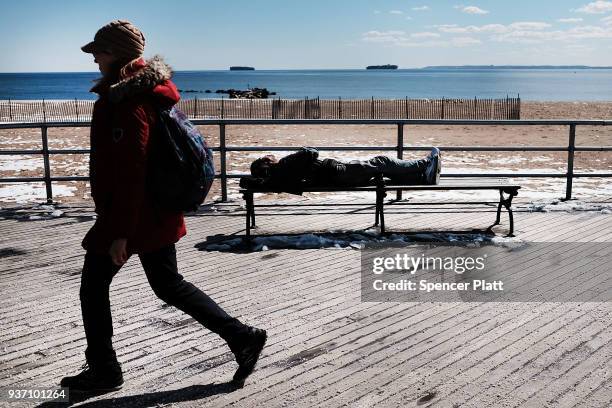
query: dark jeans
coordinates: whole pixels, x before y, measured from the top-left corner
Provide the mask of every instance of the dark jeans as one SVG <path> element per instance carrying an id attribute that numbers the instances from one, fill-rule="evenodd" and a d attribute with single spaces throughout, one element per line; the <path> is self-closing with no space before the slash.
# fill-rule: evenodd
<path id="1" fill-rule="evenodd" d="M 366 161 L 354 160 L 347 163 L 337 163 L 336 170 L 332 176 L 332 183 L 342 185 L 361 185 L 365 184 L 376 175 L 381 174 L 385 177 L 389 178 L 393 182 L 400 184 L 419 184 L 423 182 L 424 178 L 423 173 L 427 166 L 428 162 L 426 159 L 416 160 L 404 160 L 383 156 L 377 156 Z"/>
<path id="2" fill-rule="evenodd" d="M 155 251 L 138 255 L 152 290 L 161 300 L 185 312 L 211 331 L 218 334 L 231 345 L 246 330 L 246 326 L 236 319 L 230 316 L 207 295 L 192 284 L 184 280 L 177 270 L 176 253 L 175 246 L 172 244 Z M 86 358 L 90 365 L 103 364 L 117 362 L 111 339 L 113 331 L 109 297 L 109 288 L 112 280 L 121 267 L 113 264 L 110 256 L 86 252 L 81 281 L 80 296 L 84 327 L 87 341 Z"/>

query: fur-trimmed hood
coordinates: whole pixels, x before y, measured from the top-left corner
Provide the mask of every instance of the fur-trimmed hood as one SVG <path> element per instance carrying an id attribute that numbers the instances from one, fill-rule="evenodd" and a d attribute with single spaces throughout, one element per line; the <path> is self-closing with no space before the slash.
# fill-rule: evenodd
<path id="1" fill-rule="evenodd" d="M 160 55 L 156 55 L 149 59 L 140 58 L 131 62 L 122 68 L 119 81 L 109 86 L 105 86 L 104 81 L 99 82 L 91 91 L 101 94 L 106 92 L 110 102 L 117 103 L 144 92 L 151 91 L 159 85 L 167 84 L 172 76 L 172 69 L 164 60 Z M 175 88 L 173 84 L 171 88 Z"/>

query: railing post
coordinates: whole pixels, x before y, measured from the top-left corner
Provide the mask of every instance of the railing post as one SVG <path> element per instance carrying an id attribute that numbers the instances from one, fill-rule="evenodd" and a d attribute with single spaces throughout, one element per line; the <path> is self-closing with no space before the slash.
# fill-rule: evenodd
<path id="1" fill-rule="evenodd" d="M 75 105 L 75 115 L 76 121 L 79 121 L 79 114 L 77 98 L 74 99 Z"/>
<path id="2" fill-rule="evenodd" d="M 196 118 L 197 120 L 198 114 L 198 98 L 196 97 L 195 96 L 194 113 L 194 118 Z"/>
<path id="3" fill-rule="evenodd" d="M 397 158 L 401 160 L 403 159 L 404 143 L 404 124 L 402 123 L 398 123 L 397 134 Z M 396 194 L 396 199 L 401 201 L 402 197 L 402 191 L 397 189 Z"/>
<path id="4" fill-rule="evenodd" d="M 12 121 L 12 103 L 10 98 L 8 102 L 9 112 L 9 121 L 13 122 Z"/>
<path id="5" fill-rule="evenodd" d="M 446 98 L 442 97 L 441 104 L 441 119 L 445 119 L 445 106 L 444 101 L 445 103 L 445 99 Z"/>
<path id="6" fill-rule="evenodd" d="M 220 150 L 221 184 L 221 196 L 222 202 L 227 201 L 227 179 L 226 150 L 226 139 L 225 124 L 223 123 L 219 125 L 220 127 Z"/>
<path id="7" fill-rule="evenodd" d="M 338 102 L 338 119 L 342 119 L 342 100 L 340 96 L 339 95 Z"/>
<path id="8" fill-rule="evenodd" d="M 374 113 L 375 115 L 374 106 L 374 99 L 372 95 L 371 102 L 371 118 L 374 119 Z"/>
<path id="9" fill-rule="evenodd" d="M 572 189 L 574 169 L 575 140 L 576 134 L 576 124 L 570 124 L 569 136 L 568 151 L 567 173 L 566 190 L 565 200 L 571 200 L 572 194 Z"/>
<path id="10" fill-rule="evenodd" d="M 221 104 L 221 119 L 225 118 L 224 117 L 224 98 L 222 95 Z"/>
<path id="11" fill-rule="evenodd" d="M 50 164 L 49 157 L 48 140 L 47 133 L 47 127 L 43 125 L 41 127 L 42 145 L 44 165 L 44 178 L 45 182 L 47 203 L 52 205 L 53 201 L 52 193 L 51 176 Z"/>
<path id="12" fill-rule="evenodd" d="M 42 102 L 43 118 L 43 122 L 47 123 L 46 122 L 46 109 L 45 100 L 43 97 Z"/>

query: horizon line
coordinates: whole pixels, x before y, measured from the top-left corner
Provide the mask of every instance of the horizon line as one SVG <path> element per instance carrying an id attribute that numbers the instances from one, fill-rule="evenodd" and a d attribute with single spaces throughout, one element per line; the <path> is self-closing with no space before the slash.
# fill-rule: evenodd
<path id="1" fill-rule="evenodd" d="M 434 65 L 419 67 L 409 67 L 393 69 L 366 69 L 365 67 L 355 68 L 263 68 L 251 70 L 247 70 L 233 71 L 228 68 L 223 68 L 217 69 L 213 68 L 201 69 L 177 69 L 172 71 L 176 73 L 179 72 L 236 72 L 271 71 L 367 71 L 391 71 L 414 70 L 439 69 L 455 69 L 466 68 L 479 69 L 496 68 L 519 69 L 529 68 L 536 69 L 612 69 L 612 66 L 569 65 L 559 65 L 541 64 L 523 65 L 503 64 L 499 65 L 491 64 L 472 64 L 470 65 Z M 6 72 L 2 71 L 0 74 L 51 74 L 55 73 L 60 74 L 99 74 L 99 71 L 16 71 Z"/>

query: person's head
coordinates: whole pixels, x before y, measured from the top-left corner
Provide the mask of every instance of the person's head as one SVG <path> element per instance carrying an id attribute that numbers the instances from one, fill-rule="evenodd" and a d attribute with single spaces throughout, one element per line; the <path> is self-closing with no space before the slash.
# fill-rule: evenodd
<path id="1" fill-rule="evenodd" d="M 273 155 L 267 155 L 253 161 L 250 167 L 251 175 L 255 177 L 269 177 L 269 169 L 277 163 L 276 157 Z"/>
<path id="2" fill-rule="evenodd" d="M 94 62 L 98 64 L 100 72 L 106 77 L 115 73 L 122 67 L 129 62 L 142 56 L 144 52 L 145 42 L 145 38 L 142 32 L 138 28 L 128 21 L 124 20 L 114 20 L 99 29 L 95 35 L 94 40 L 85 45 L 81 48 L 83 52 L 90 53 L 94 55 Z"/>

